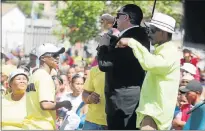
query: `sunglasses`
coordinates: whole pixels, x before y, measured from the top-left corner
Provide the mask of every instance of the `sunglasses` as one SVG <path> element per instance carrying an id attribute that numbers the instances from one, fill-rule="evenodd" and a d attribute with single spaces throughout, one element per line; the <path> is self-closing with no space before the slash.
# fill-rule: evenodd
<path id="1" fill-rule="evenodd" d="M 60 55 L 52 53 L 51 53 L 47 53 L 44 55 L 42 56 L 47 56 L 51 57 L 56 58 Z"/>
<path id="2" fill-rule="evenodd" d="M 130 19 L 130 16 L 128 14 L 119 12 L 118 11 L 116 19 L 120 19 L 118 18 L 122 15 L 127 15 Z"/>
<path id="3" fill-rule="evenodd" d="M 147 26 L 147 30 L 148 32 L 153 34 L 157 32 L 158 31 L 160 31 L 160 29 L 156 28 L 148 28 Z"/>

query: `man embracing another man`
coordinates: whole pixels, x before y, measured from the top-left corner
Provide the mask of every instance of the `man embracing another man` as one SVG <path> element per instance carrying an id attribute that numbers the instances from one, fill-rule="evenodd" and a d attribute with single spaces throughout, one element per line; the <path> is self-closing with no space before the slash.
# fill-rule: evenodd
<path id="1" fill-rule="evenodd" d="M 130 47 L 122 48 L 115 48 L 116 45 L 121 38 L 127 37 L 132 38 L 138 41 L 149 50 L 150 49 L 150 45 L 147 34 L 145 28 L 141 27 L 140 24 L 142 20 L 143 16 L 142 10 L 137 5 L 129 4 L 124 6 L 118 11 L 116 19 L 117 21 L 117 28 L 120 32 L 119 36 L 114 36 L 110 34 L 104 34 L 100 40 L 100 44 L 98 48 L 98 59 L 99 67 L 101 71 L 105 72 L 105 94 L 106 104 L 107 124 L 109 130 L 132 130 L 136 129 L 136 115 L 135 111 L 138 106 L 140 96 L 140 92 L 143 81 L 145 76 L 145 72 L 138 61 L 135 57 L 131 48 Z"/>

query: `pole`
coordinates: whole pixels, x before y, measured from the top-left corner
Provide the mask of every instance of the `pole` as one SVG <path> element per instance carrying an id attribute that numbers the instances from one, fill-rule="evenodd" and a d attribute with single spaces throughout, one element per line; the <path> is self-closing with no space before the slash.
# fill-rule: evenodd
<path id="1" fill-rule="evenodd" d="M 152 16 L 151 19 L 153 16 L 156 4 L 156 0 L 154 2 L 154 3 L 152 11 Z"/>
<path id="2" fill-rule="evenodd" d="M 34 30 L 33 21 L 35 13 L 34 15 L 34 1 L 32 1 L 32 5 L 31 14 L 30 13 L 31 17 L 31 31 L 32 43 L 31 50 L 33 48 L 34 44 L 34 32 L 33 34 Z"/>

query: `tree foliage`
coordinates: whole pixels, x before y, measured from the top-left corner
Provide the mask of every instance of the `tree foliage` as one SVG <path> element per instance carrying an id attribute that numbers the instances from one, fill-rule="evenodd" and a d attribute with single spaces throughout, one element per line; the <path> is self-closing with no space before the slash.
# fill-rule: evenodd
<path id="1" fill-rule="evenodd" d="M 91 39 L 95 36 L 96 36 L 99 31 L 99 29 L 96 24 L 97 20 L 101 14 L 105 13 L 109 13 L 115 16 L 117 12 L 123 5 L 130 4 L 134 4 L 138 5 L 142 9 L 144 16 L 144 18 L 151 18 L 154 1 L 139 1 L 135 0 L 125 1 L 119 0 L 121 1 L 113 1 L 109 4 L 108 5 L 106 1 L 68 1 L 64 3 L 67 4 L 67 8 L 63 9 L 59 9 L 57 13 L 57 18 L 61 23 L 64 28 L 64 32 L 66 29 L 66 34 L 70 39 L 71 43 L 74 44 L 78 41 L 85 42 Z M 177 21 L 177 23 L 178 27 L 181 20 L 181 14 L 178 12 L 174 10 L 177 8 L 172 8 L 179 5 L 181 1 L 173 1 L 157 0 L 156 6 L 155 8 L 155 12 L 160 12 L 173 16 Z"/>
<path id="2" fill-rule="evenodd" d="M 16 3 L 20 10 L 24 13 L 26 17 L 30 17 L 31 12 L 32 8 L 32 1 L 16 1 Z"/>
<path id="3" fill-rule="evenodd" d="M 21 11 L 25 14 L 26 17 L 30 17 L 32 6 L 32 1 L 18 1 L 8 0 L 4 0 L 1 2 L 6 3 L 17 4 L 17 5 Z"/>
<path id="4" fill-rule="evenodd" d="M 104 8 L 104 2 L 98 1 L 67 1 L 66 4 L 67 4 L 67 8 L 63 9 L 58 11 L 57 15 L 57 19 L 60 20 L 61 23 L 64 28 L 67 28 L 67 32 L 66 35 L 69 36 L 70 40 L 71 43 L 74 44 L 79 41 L 81 42 L 85 42 L 91 39 L 99 32 L 98 27 L 98 26 L 96 23 L 97 20 L 101 14 Z"/>

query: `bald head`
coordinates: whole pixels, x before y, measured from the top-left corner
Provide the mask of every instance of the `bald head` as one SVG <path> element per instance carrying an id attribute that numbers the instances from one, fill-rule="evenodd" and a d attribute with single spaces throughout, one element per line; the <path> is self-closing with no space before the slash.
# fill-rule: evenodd
<path id="1" fill-rule="evenodd" d="M 115 19 L 112 15 L 108 14 L 104 14 L 101 16 L 101 20 L 103 20 L 104 22 L 104 20 L 111 24 L 113 24 L 115 20 Z"/>
<path id="2" fill-rule="evenodd" d="M 111 16 L 113 15 L 108 14 L 104 14 L 100 17 L 101 25 L 103 30 L 107 30 L 113 27 L 113 25 L 115 21 L 115 17 Z"/>

